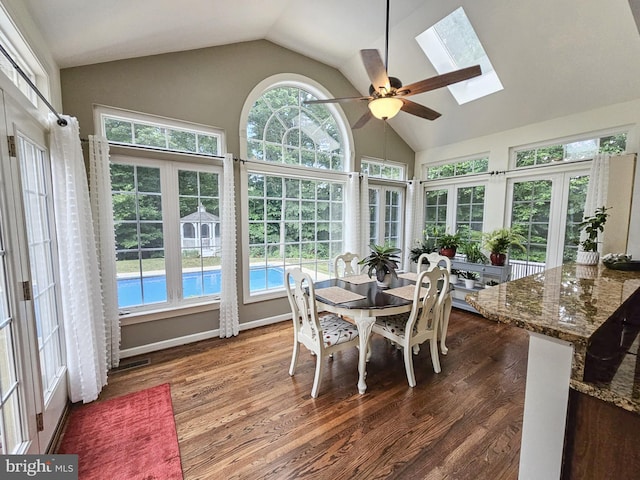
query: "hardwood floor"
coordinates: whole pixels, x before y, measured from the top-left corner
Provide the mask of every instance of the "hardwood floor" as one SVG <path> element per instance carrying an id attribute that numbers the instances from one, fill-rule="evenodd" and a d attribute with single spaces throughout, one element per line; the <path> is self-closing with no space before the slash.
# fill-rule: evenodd
<path id="1" fill-rule="evenodd" d="M 357 393 L 357 349 L 340 353 L 328 361 L 317 400 L 310 397 L 316 359 L 302 350 L 294 378 L 288 374 L 293 338 L 292 325 L 286 322 L 247 331 L 232 339 L 213 339 L 147 355 L 150 365 L 111 373 L 100 401 L 165 382 L 170 383 L 185 480 L 202 479 L 453 479 L 517 479 L 523 409 L 528 338 L 524 331 L 453 309 L 448 338 L 449 354 L 441 357 L 442 373 L 433 374 L 427 344 L 414 359 L 417 387 L 408 387 L 401 354 L 375 335 L 367 375 L 368 390 L 363 396 Z"/>

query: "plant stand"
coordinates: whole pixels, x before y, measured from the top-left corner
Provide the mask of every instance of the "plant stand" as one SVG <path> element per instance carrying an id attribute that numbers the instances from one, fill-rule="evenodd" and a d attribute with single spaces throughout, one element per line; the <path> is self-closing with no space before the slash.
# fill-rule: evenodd
<path id="1" fill-rule="evenodd" d="M 484 287 L 485 282 L 492 280 L 496 282 L 501 283 L 508 281 L 510 277 L 511 265 L 497 266 L 452 260 L 452 269 L 463 271 L 473 271 L 478 273 L 479 279 L 477 281 L 484 286 L 478 287 L 474 285 L 468 288 L 460 281 L 455 285 L 451 285 L 452 293 L 452 303 L 454 307 L 473 312 L 478 313 L 474 308 L 465 301 L 465 297 L 469 293 L 477 292 Z"/>

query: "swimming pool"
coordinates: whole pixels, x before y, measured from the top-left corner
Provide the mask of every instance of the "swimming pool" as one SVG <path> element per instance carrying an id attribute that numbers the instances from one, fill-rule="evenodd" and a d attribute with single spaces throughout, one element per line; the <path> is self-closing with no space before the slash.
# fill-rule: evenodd
<path id="1" fill-rule="evenodd" d="M 166 275 L 155 275 L 142 278 L 123 278 L 117 280 L 117 291 L 119 308 L 123 308 L 167 301 Z M 183 297 L 188 298 L 198 296 L 219 294 L 221 290 L 221 270 L 217 269 L 203 272 L 189 272 L 183 274 Z M 280 267 L 251 267 L 250 272 L 250 289 L 252 293 L 272 288 L 282 287 L 284 283 L 284 269 Z"/>

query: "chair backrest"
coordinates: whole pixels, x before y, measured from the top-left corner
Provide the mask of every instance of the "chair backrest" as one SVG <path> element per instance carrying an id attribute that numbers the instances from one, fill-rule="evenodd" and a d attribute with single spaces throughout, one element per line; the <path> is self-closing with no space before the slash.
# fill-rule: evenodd
<path id="1" fill-rule="evenodd" d="M 421 335 L 432 330 L 436 332 L 439 327 L 438 322 L 441 317 L 440 311 L 447 295 L 449 294 L 449 272 L 444 268 L 433 268 L 435 269 L 422 271 L 418 275 L 411 313 L 407 322 L 405 332 L 411 332 L 415 335 Z M 426 289 L 425 295 L 420 299 L 420 286 Z"/>
<path id="2" fill-rule="evenodd" d="M 429 264 L 425 266 L 427 270 L 433 270 L 436 266 L 443 267 L 451 274 L 451 261 L 449 257 L 441 255 L 435 251 L 431 253 L 424 253 L 419 256 L 417 264 L 417 271 L 420 272 L 425 265 L 424 262 L 426 259 Z"/>
<path id="3" fill-rule="evenodd" d="M 319 352 L 323 345 L 322 336 L 322 330 L 320 326 L 315 298 L 315 291 L 313 281 L 309 274 L 305 273 L 299 268 L 295 268 L 286 270 L 284 281 L 288 298 L 292 312 L 292 317 L 294 325 L 294 334 L 295 340 L 303 343 L 309 348 L 315 352 Z M 291 278 L 293 281 L 293 286 L 291 283 Z"/>
<path id="4" fill-rule="evenodd" d="M 349 252 L 345 252 L 334 259 L 334 272 L 335 276 L 339 278 L 351 275 L 355 275 L 360 273 L 360 265 L 357 264 L 360 258 L 358 254 L 353 253 Z"/>

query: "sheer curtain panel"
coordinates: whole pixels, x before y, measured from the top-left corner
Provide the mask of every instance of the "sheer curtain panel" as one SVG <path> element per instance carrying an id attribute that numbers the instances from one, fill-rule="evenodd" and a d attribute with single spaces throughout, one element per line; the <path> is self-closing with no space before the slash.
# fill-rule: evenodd
<path id="1" fill-rule="evenodd" d="M 405 228 L 403 252 L 403 266 L 405 271 L 410 271 L 411 269 L 410 251 L 414 242 L 415 227 L 416 193 L 416 181 L 414 180 L 408 182 L 406 192 Z"/>
<path id="2" fill-rule="evenodd" d="M 594 215 L 596 209 L 607 205 L 607 199 L 609 176 L 610 154 L 596 154 L 592 161 L 586 198 L 584 212 L 584 216 L 587 217 Z M 585 239 L 587 234 L 582 230 L 580 238 L 581 241 Z"/>
<path id="3" fill-rule="evenodd" d="M 360 233 L 361 229 L 360 220 L 360 210 L 359 205 L 360 201 L 359 182 L 359 172 L 351 172 L 346 186 L 345 205 L 344 219 L 345 223 L 345 238 L 343 252 L 349 252 L 356 253 L 361 256 L 366 252 L 361 252 L 360 247 Z"/>
<path id="4" fill-rule="evenodd" d="M 239 335 L 239 318 L 237 296 L 236 245 L 236 227 L 234 171 L 234 162 L 232 154 L 226 154 L 223 163 L 223 183 L 221 221 L 221 242 L 222 246 L 221 271 L 221 281 L 220 322 L 219 335 L 221 339 Z"/>
<path id="5" fill-rule="evenodd" d="M 89 187 L 92 215 L 96 237 L 96 245 L 99 263 L 99 269 L 103 291 L 103 312 L 106 328 L 106 346 L 107 364 L 110 368 L 119 366 L 120 352 L 120 341 L 121 337 L 117 296 L 117 285 L 113 207 L 111 189 L 109 146 L 107 139 L 103 137 L 89 135 Z"/>
<path id="6" fill-rule="evenodd" d="M 360 177 L 360 220 L 361 224 L 360 233 L 360 254 L 364 256 L 368 255 L 370 251 L 369 244 L 370 220 L 369 199 L 368 175 L 363 173 Z"/>
<path id="7" fill-rule="evenodd" d="M 81 148 L 77 118 L 65 116 L 67 126 L 59 126 L 52 115 L 49 122 L 50 127 L 54 201 L 60 264 L 62 306 L 71 402 L 86 402 L 94 401 L 107 381 L 107 351 L 105 343 L 106 329 L 103 313 L 102 292 L 98 257 L 90 204 L 86 171 Z"/>

